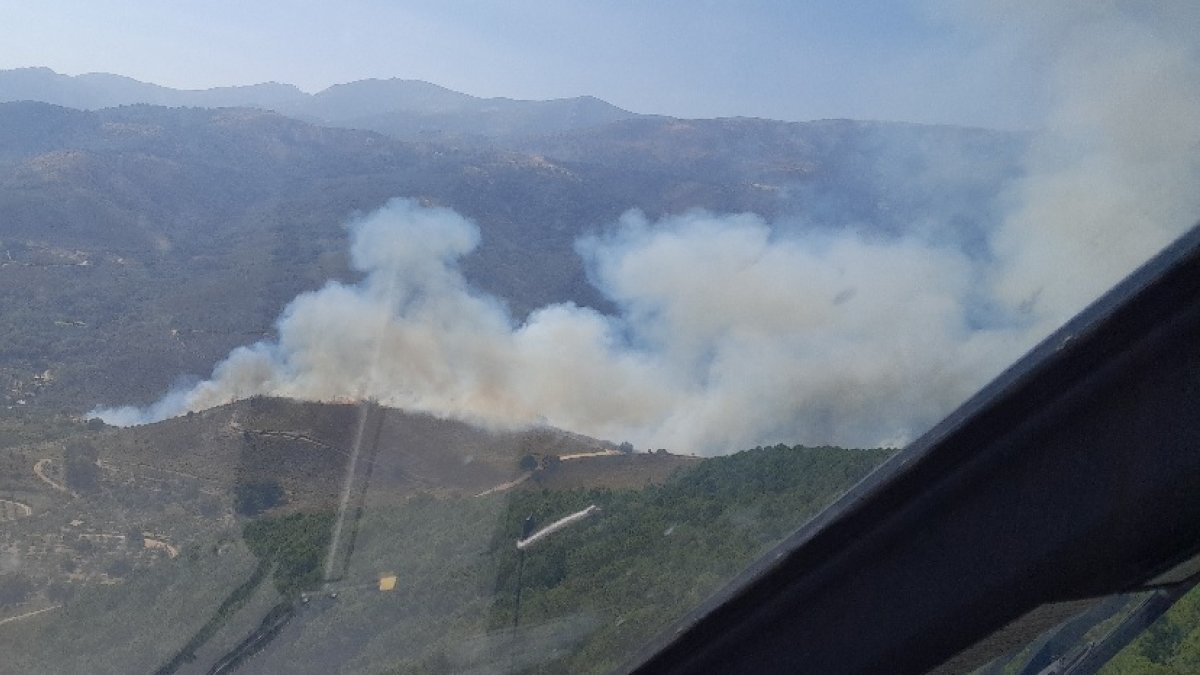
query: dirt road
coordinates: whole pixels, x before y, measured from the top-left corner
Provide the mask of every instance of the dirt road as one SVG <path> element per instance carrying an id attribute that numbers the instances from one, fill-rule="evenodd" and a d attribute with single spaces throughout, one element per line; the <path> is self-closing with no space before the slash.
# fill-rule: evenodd
<path id="1" fill-rule="evenodd" d="M 480 497 L 495 493 L 502 492 L 517 486 L 527 480 L 532 476 L 532 472 L 526 472 L 526 473 L 511 481 L 495 486 L 475 495 L 475 497 Z"/>
<path id="2" fill-rule="evenodd" d="M 0 499 L 0 522 L 4 522 L 10 520 L 14 520 L 32 515 L 32 507 L 27 504 L 21 502 L 10 500 Z"/>
<path id="3" fill-rule="evenodd" d="M 54 605 L 45 608 L 29 612 L 19 615 L 3 619 L 0 619 L 0 625 L 12 622 L 16 622 L 28 618 L 59 608 L 62 605 Z"/>
<path id="4" fill-rule="evenodd" d="M 558 456 L 563 461 L 592 457 L 613 456 L 622 454 L 618 451 L 614 450 L 604 450 L 602 451 L 598 451 L 582 453 L 577 453 Z"/>
<path id="5" fill-rule="evenodd" d="M 70 493 L 71 491 L 64 485 L 52 479 L 46 475 L 45 470 L 46 464 L 53 460 L 49 458 L 43 458 L 34 463 L 33 470 L 38 478 L 52 487 L 56 490 Z"/>

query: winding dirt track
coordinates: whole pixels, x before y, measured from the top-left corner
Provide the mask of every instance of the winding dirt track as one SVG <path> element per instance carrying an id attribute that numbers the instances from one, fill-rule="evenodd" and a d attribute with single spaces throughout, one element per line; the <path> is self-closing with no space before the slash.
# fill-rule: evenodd
<path id="1" fill-rule="evenodd" d="M 509 490 L 519 485 L 527 480 L 532 476 L 533 472 L 527 472 L 514 480 L 492 487 L 473 496 L 480 497 Z M 603 450 L 598 451 L 560 455 L 558 459 L 562 461 L 576 460 L 595 457 L 618 456 L 623 454 L 615 450 Z"/>
<path id="2" fill-rule="evenodd" d="M 67 493 L 71 492 L 66 486 L 48 477 L 45 473 L 44 469 L 46 464 L 52 460 L 49 458 L 38 459 L 33 466 L 33 471 L 39 479 L 46 483 L 56 490 Z"/>

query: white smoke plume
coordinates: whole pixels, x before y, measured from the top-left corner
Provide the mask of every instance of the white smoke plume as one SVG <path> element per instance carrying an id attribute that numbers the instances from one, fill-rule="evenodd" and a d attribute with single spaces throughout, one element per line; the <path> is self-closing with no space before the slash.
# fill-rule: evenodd
<path id="1" fill-rule="evenodd" d="M 383 404 L 505 427 L 544 423 L 604 438 L 712 455 L 763 443 L 903 444 L 934 423 L 1039 339 L 1183 231 L 1200 215 L 1200 35 L 1154 13 L 1112 2 L 1071 3 L 1047 16 L 1020 2 L 998 2 L 1013 31 L 992 36 L 1000 44 L 1016 35 L 1048 64 L 1049 116 L 1031 151 L 1025 176 L 1006 195 L 1010 217 L 989 236 L 990 254 L 972 256 L 917 227 L 909 237 L 871 237 L 849 232 L 782 235 L 757 216 L 690 213 L 652 221 L 631 211 L 608 233 L 582 240 L 578 247 L 598 285 L 619 310 L 614 316 L 570 304 L 547 305 L 516 323 L 499 301 L 469 288 L 456 263 L 480 242 L 476 225 L 449 210 L 398 199 L 352 225 L 352 261 L 366 277 L 356 285 L 333 283 L 292 300 L 277 322 L 278 339 L 235 350 L 200 385 L 172 393 L 148 408 L 105 409 L 92 413 L 115 425 L 143 423 L 259 394 L 316 400 L 377 399 Z"/>
<path id="2" fill-rule="evenodd" d="M 1012 27 L 994 36 L 993 50 L 1026 53 L 1045 65 L 1045 96 L 1051 101 L 1044 125 L 1027 159 L 1028 173 L 1009 197 L 1014 206 L 1006 223 L 993 237 L 993 247 L 999 261 L 994 290 L 999 300 L 1028 313 L 1043 335 L 1163 247 L 1200 218 L 1200 5 L 1190 0 L 1069 2 L 1034 2 L 1027 0 L 995 0 L 985 3 L 966 3 L 972 15 L 991 25 Z"/>
<path id="3" fill-rule="evenodd" d="M 996 333 L 968 328 L 964 310 L 979 279 L 964 255 L 910 240 L 867 242 L 849 234 L 799 240 L 773 240 L 769 226 L 754 215 L 716 216 L 699 212 L 651 223 L 635 211 L 625 216 L 614 233 L 579 243 L 600 285 L 623 311 L 616 317 L 566 303 L 543 307 L 518 326 L 495 300 L 471 290 L 455 263 L 480 240 L 477 226 L 449 210 L 396 200 L 352 225 L 352 262 L 366 277 L 356 285 L 333 283 L 292 300 L 277 322 L 278 340 L 235 350 L 206 381 L 170 395 L 147 409 L 123 408 L 93 413 L 114 424 L 143 423 L 260 394 L 315 400 L 375 399 L 387 405 L 504 426 L 545 423 L 607 438 L 629 438 L 635 443 L 709 452 L 775 439 L 877 444 L 912 432 L 913 419 L 926 425 L 979 384 L 975 372 L 996 353 Z"/>

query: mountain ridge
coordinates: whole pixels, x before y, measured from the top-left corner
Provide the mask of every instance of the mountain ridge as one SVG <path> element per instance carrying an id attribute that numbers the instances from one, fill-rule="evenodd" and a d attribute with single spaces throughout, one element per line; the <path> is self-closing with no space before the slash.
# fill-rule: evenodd
<path id="1" fill-rule="evenodd" d="M 109 73 L 61 74 L 43 66 L 17 69 L 0 70 L 0 102 L 39 101 L 84 110 L 96 110 L 124 105 L 145 104 L 178 107 L 249 107 L 265 109 L 317 123 L 379 131 L 400 138 L 413 138 L 472 135 L 501 136 L 582 128 L 639 116 L 591 95 L 541 100 L 524 100 L 501 97 L 478 97 L 420 80 L 371 78 L 333 85 L 311 95 L 288 83 L 270 82 L 199 89 L 177 89 Z"/>

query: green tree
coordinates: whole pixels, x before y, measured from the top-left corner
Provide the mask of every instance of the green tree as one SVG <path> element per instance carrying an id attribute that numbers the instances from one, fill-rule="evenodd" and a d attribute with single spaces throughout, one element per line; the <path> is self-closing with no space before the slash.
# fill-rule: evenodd
<path id="1" fill-rule="evenodd" d="M 100 469 L 97 463 L 98 457 L 98 451 L 91 443 L 84 441 L 76 441 L 67 444 L 64 453 L 64 476 L 67 486 L 74 491 L 82 493 L 92 493 L 98 490 L 99 486 Z"/>

